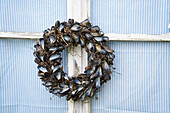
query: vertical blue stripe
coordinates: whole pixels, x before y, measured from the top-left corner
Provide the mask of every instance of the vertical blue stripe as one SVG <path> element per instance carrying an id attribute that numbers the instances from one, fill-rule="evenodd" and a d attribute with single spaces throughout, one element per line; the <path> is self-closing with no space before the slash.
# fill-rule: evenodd
<path id="1" fill-rule="evenodd" d="M 65 113 L 68 111 L 68 107 L 67 102 L 65 97 L 61 98 L 54 96 L 51 101 L 50 98 L 53 95 L 51 94 L 41 85 L 42 83 L 37 74 L 38 73 L 37 66 L 34 62 L 33 50 L 31 49 L 35 43 L 35 40 L 12 39 L 0 39 L 0 92 L 0 112 L 3 113 L 57 113 L 57 112 L 61 113 L 61 112 Z M 67 66 L 67 53 L 63 51 L 63 64 Z M 67 72 L 67 67 L 64 67 L 65 71 Z"/>
<path id="2" fill-rule="evenodd" d="M 112 79 L 102 86 L 100 90 L 97 94 L 99 98 L 98 100 L 92 99 L 92 113 L 139 113 L 143 112 L 156 113 L 169 113 L 170 111 L 169 104 L 170 106 L 170 96 L 169 98 L 170 92 L 169 93 L 170 86 L 169 84 L 170 70 L 169 66 L 170 62 L 169 60 L 170 56 L 170 42 L 117 42 L 109 41 L 109 46 L 115 50 L 116 57 L 114 61 L 114 65 L 117 69 L 112 73 Z"/>
<path id="3" fill-rule="evenodd" d="M 169 7 L 168 6 L 169 0 L 149 0 L 151 1 L 145 0 L 104 0 L 106 1 L 98 0 L 91 0 L 91 20 L 94 25 L 99 25 L 105 33 L 110 33 L 129 34 L 133 33 L 146 34 L 162 34 L 167 33 L 169 32 L 168 25 L 168 11 Z"/>
<path id="4" fill-rule="evenodd" d="M 54 25 L 56 20 L 65 21 L 67 20 L 67 0 L 54 0 L 50 1 L 46 0 L 0 0 L 0 31 L 15 32 L 41 32 L 46 29 L 52 27 L 50 26 Z"/>

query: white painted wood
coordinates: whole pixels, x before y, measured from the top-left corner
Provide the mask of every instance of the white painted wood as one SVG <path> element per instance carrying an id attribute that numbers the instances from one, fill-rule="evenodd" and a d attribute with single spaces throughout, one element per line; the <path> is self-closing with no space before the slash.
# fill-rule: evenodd
<path id="1" fill-rule="evenodd" d="M 139 34 L 118 34 L 111 33 L 107 34 L 104 34 L 109 37 L 109 40 L 114 41 L 165 41 L 170 42 L 170 33 L 165 34 L 155 35 Z M 17 39 L 37 39 L 42 38 L 43 33 L 35 33 L 19 32 L 0 32 L 0 38 L 4 38 Z"/>
<path id="2" fill-rule="evenodd" d="M 89 20 L 90 18 L 90 0 L 67 0 L 67 17 L 68 19 L 72 18 L 79 22 L 84 20 L 88 18 Z"/>
<path id="3" fill-rule="evenodd" d="M 118 34 L 110 33 L 105 35 L 109 37 L 109 40 L 116 41 L 170 41 L 170 33 L 158 35 L 154 35 L 140 34 Z"/>
<path id="4" fill-rule="evenodd" d="M 21 32 L 0 32 L 0 38 L 10 38 L 14 39 L 12 38 L 17 39 L 37 39 L 42 38 L 43 33 L 35 33 Z"/>
<path id="5" fill-rule="evenodd" d="M 87 54 L 84 49 L 82 49 L 80 45 L 77 47 L 71 48 L 70 53 L 68 55 L 68 75 L 71 76 L 76 76 L 80 73 L 83 73 L 84 71 L 86 65 L 87 67 Z M 67 18 L 70 19 L 70 18 L 75 20 L 76 21 L 80 22 L 88 18 L 90 18 L 90 0 L 67 0 Z M 89 99 L 85 99 L 85 101 L 79 100 L 74 102 L 72 100 L 68 102 L 68 113 L 89 113 L 91 112 L 91 108 L 90 103 L 91 103 Z M 77 64 L 78 70 L 75 70 L 75 59 Z"/>

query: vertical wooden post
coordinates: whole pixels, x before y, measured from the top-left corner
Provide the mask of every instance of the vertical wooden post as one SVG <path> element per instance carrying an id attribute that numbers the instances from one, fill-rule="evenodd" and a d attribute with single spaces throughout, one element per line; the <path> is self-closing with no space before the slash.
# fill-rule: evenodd
<path id="1" fill-rule="evenodd" d="M 76 21 L 80 22 L 88 18 L 89 20 L 90 18 L 90 0 L 67 0 L 67 17 L 68 19 L 71 18 L 75 20 Z M 68 76 L 77 75 L 77 71 L 76 73 L 74 66 L 75 68 L 75 61 L 73 60 L 76 60 L 78 67 L 79 72 L 83 73 L 85 68 L 86 67 L 88 62 L 87 59 L 87 54 L 85 50 L 86 49 L 82 49 L 81 46 L 77 46 L 79 47 L 75 47 L 69 51 L 70 53 L 68 55 Z M 74 101 L 70 100 L 68 103 L 68 113 L 91 113 L 91 103 L 90 99 L 85 99 L 83 102 L 82 100 Z"/>

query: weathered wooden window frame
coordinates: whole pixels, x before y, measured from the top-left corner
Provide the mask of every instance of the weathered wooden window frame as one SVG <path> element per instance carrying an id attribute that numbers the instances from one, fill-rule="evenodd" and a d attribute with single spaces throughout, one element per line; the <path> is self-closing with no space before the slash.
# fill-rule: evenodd
<path id="1" fill-rule="evenodd" d="M 140 34 L 120 34 L 110 33 L 105 35 L 109 36 L 109 39 L 112 41 L 170 41 L 170 33 L 162 34 L 158 35 L 154 35 Z M 38 39 L 42 37 L 42 33 L 34 33 L 18 32 L 0 32 L 0 38 L 4 38 L 4 39 L 8 38 L 15 39 Z"/>
<path id="2" fill-rule="evenodd" d="M 120 34 L 110 33 L 105 35 L 109 36 L 109 39 L 112 41 L 159 41 L 163 42 L 161 41 L 165 41 L 169 42 L 170 40 L 170 33 L 163 34 L 157 35 L 140 34 Z M 4 38 L 4 39 L 8 38 L 15 39 L 38 39 L 42 37 L 42 33 L 35 33 L 19 32 L 0 32 L 0 38 Z"/>

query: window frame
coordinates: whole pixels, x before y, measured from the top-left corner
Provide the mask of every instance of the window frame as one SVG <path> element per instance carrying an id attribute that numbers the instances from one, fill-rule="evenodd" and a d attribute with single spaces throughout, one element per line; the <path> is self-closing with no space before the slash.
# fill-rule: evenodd
<path id="1" fill-rule="evenodd" d="M 170 42 L 170 33 L 162 34 L 155 35 L 139 34 L 121 34 L 109 33 L 104 35 L 108 36 L 110 41 L 155 41 Z M 28 32 L 30 33 L 26 32 L 0 32 L 0 38 L 6 39 L 4 38 L 19 39 L 37 39 L 42 38 L 43 33 L 34 33 Z"/>

